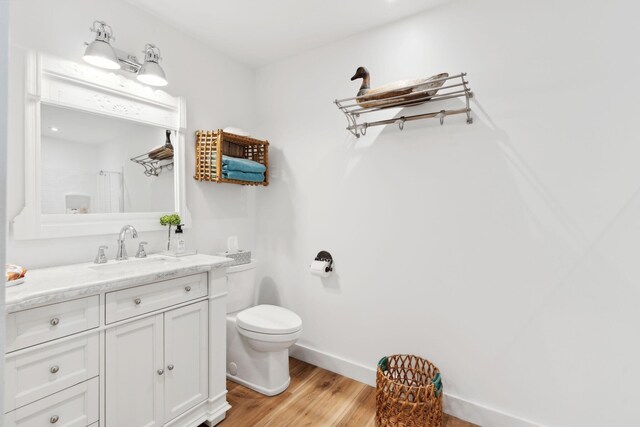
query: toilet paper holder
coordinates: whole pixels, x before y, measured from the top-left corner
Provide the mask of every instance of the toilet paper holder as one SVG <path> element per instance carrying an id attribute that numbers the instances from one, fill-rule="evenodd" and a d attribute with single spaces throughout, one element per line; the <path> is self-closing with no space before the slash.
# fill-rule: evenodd
<path id="1" fill-rule="evenodd" d="M 315 258 L 315 261 L 321 261 L 328 262 L 328 266 L 325 268 L 325 272 L 329 273 L 327 272 L 333 271 L 333 259 L 330 253 L 326 251 L 320 251 Z"/>

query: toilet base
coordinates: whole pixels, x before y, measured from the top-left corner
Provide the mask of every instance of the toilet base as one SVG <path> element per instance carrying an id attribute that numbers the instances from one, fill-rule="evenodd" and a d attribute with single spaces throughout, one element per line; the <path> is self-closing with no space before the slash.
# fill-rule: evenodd
<path id="1" fill-rule="evenodd" d="M 289 366 L 289 354 L 288 347 L 277 351 L 258 351 L 250 346 L 248 340 L 239 333 L 237 329 L 235 316 L 227 315 L 227 378 L 233 381 L 265 395 L 270 396 L 279 394 L 286 390 L 290 383 Z"/>
<path id="2" fill-rule="evenodd" d="M 279 394 L 285 391 L 288 387 L 290 383 L 290 377 L 287 378 L 286 382 L 282 385 L 273 389 L 267 389 L 255 384 L 251 383 L 240 378 L 227 373 L 227 379 L 237 383 L 255 391 L 267 396 L 274 396 Z"/>

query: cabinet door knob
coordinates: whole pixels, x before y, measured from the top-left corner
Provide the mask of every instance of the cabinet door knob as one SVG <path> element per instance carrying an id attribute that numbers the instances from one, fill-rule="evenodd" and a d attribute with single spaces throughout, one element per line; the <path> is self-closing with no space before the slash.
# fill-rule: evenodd
<path id="1" fill-rule="evenodd" d="M 50 368 L 50 372 L 53 374 L 56 374 L 59 370 L 59 366 L 55 365 Z"/>
<path id="2" fill-rule="evenodd" d="M 171 371 L 172 370 L 174 369 L 174 365 L 170 364 L 167 366 L 167 369 Z"/>
<path id="3" fill-rule="evenodd" d="M 191 290 L 191 286 L 186 286 L 185 289 L 186 292 L 190 292 Z"/>
<path id="4" fill-rule="evenodd" d="M 162 375 L 164 373 L 164 369 L 158 369 L 157 371 L 158 375 Z"/>
<path id="5" fill-rule="evenodd" d="M 53 424 L 57 423 L 58 419 L 59 421 L 59 416 L 57 415 L 55 415 L 50 418 L 50 423 Z"/>
<path id="6" fill-rule="evenodd" d="M 53 326 L 54 326 L 58 325 L 60 321 L 59 322 L 59 318 L 54 318 L 50 320 L 50 324 Z"/>
<path id="7" fill-rule="evenodd" d="M 134 302 L 136 305 L 140 305 L 141 303 L 141 298 L 136 298 L 134 301 Z"/>

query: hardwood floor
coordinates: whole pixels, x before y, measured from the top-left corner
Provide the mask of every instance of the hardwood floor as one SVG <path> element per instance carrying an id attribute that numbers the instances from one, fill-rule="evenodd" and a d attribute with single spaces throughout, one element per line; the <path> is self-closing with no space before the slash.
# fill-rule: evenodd
<path id="1" fill-rule="evenodd" d="M 291 384 L 285 392 L 273 397 L 266 397 L 245 387 L 230 381 L 227 382 L 228 400 L 232 407 L 225 419 L 219 426 L 224 427 L 301 427 L 305 426 L 316 427 L 375 427 L 375 388 L 366 385 L 295 359 L 290 359 Z M 446 415 L 446 427 L 473 427 L 474 425 Z"/>

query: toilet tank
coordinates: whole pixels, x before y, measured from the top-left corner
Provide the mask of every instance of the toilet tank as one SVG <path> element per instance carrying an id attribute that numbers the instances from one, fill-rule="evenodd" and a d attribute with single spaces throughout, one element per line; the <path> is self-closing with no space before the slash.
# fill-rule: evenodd
<path id="1" fill-rule="evenodd" d="M 233 313 L 250 307 L 254 305 L 254 299 L 256 284 L 256 271 L 257 261 L 253 258 L 250 263 L 228 267 L 227 270 L 228 293 L 227 300 L 227 313 Z"/>

